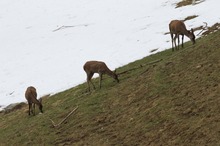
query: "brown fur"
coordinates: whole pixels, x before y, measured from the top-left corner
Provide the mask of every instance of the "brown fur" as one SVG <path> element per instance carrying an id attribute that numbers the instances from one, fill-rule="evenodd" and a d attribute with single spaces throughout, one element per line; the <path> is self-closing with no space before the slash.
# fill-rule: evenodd
<path id="1" fill-rule="evenodd" d="M 29 106 L 29 114 L 30 116 L 31 111 L 34 116 L 35 114 L 35 105 L 36 103 L 39 107 L 39 110 L 43 113 L 42 109 L 43 107 L 41 101 L 42 103 L 41 99 L 39 100 L 37 100 L 37 93 L 35 88 L 31 86 L 29 87 L 28 87 L 25 93 L 25 98 L 27 99 Z"/>
<path id="2" fill-rule="evenodd" d="M 184 35 L 188 37 L 193 43 L 194 45 L 195 43 L 195 37 L 193 29 L 190 30 L 190 31 L 186 29 L 186 27 L 184 23 L 182 21 L 178 20 L 172 20 L 169 25 L 170 35 L 171 33 L 172 45 L 172 51 L 174 51 L 173 43 L 175 45 L 175 49 L 179 49 L 179 35 L 182 35 L 182 47 L 183 49 L 183 45 Z M 176 45 L 176 39 L 178 39 L 178 48 Z M 174 37 L 172 36 L 175 35 Z"/>
<path id="3" fill-rule="evenodd" d="M 86 72 L 87 76 L 87 81 L 89 90 L 90 92 L 90 87 L 89 82 L 91 82 L 92 84 L 94 89 L 95 87 L 93 83 L 92 83 L 91 78 L 93 77 L 94 73 L 98 73 L 100 77 L 99 84 L 100 89 L 101 87 L 101 82 L 103 73 L 104 74 L 106 74 L 113 78 L 118 82 L 119 82 L 117 74 L 116 74 L 110 70 L 104 62 L 98 61 L 89 61 L 85 63 L 83 67 L 85 72 Z"/>

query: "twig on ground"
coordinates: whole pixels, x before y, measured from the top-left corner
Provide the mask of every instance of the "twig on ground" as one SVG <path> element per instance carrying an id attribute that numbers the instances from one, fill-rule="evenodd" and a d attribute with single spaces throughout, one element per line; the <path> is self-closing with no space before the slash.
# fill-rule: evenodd
<path id="1" fill-rule="evenodd" d="M 149 68 L 148 68 L 142 72 L 141 73 L 140 75 L 142 75 L 146 72 L 149 71 Z M 138 75 L 137 77 L 139 77 Z"/>
<path id="2" fill-rule="evenodd" d="M 208 29 L 208 28 L 207 24 L 208 26 L 207 22 L 202 22 L 206 25 L 203 27 L 202 26 L 202 30 L 196 35 L 198 36 L 204 31 Z"/>
<path id="3" fill-rule="evenodd" d="M 138 67 L 132 68 L 128 70 L 124 71 L 120 73 L 117 74 L 119 75 L 124 74 L 130 71 L 132 71 L 147 65 L 149 65 L 157 63 L 163 60 L 164 59 L 159 59 L 154 61 L 153 61 L 143 64 L 139 65 Z"/>
<path id="4" fill-rule="evenodd" d="M 130 71 L 132 71 L 142 67 L 142 65 L 138 66 L 140 67 L 137 67 L 124 71 L 120 73 L 117 74 L 119 75 L 124 74 Z"/>
<path id="5" fill-rule="evenodd" d="M 154 64 L 159 62 L 163 60 L 164 59 L 159 59 L 154 61 L 153 61 L 143 64 L 143 66 L 148 65 Z"/>
<path id="6" fill-rule="evenodd" d="M 66 117 L 57 124 L 55 124 L 55 123 L 51 118 L 50 120 L 52 123 L 53 127 L 57 127 L 61 125 L 72 113 L 73 115 L 73 111 L 74 113 L 78 108 L 78 106 L 70 112 Z"/>

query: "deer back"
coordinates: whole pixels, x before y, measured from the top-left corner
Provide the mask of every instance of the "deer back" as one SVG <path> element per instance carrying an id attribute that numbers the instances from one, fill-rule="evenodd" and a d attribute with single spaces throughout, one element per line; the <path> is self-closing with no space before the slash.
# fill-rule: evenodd
<path id="1" fill-rule="evenodd" d="M 28 103 L 34 103 L 39 105 L 40 103 L 41 105 L 40 101 L 37 100 L 37 93 L 35 88 L 31 86 L 29 87 L 28 87 L 25 93 L 25 98 L 27 99 Z"/>
<path id="2" fill-rule="evenodd" d="M 100 61 L 90 61 L 86 62 L 84 66 L 84 70 L 87 72 L 97 73 L 104 72 L 108 70 L 109 72 L 109 70 L 105 63 Z"/>
<path id="3" fill-rule="evenodd" d="M 169 25 L 170 32 L 174 34 L 184 34 L 184 36 L 187 32 L 188 33 L 185 25 L 182 21 L 176 20 L 172 20 Z"/>

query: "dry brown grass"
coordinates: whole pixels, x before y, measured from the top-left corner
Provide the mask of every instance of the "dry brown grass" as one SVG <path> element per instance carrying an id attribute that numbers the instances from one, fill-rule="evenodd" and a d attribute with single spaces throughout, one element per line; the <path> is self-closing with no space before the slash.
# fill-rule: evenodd
<path id="1" fill-rule="evenodd" d="M 176 8 L 177 8 L 189 5 L 195 5 L 203 2 L 206 0 L 183 0 L 181 1 L 176 4 Z"/>

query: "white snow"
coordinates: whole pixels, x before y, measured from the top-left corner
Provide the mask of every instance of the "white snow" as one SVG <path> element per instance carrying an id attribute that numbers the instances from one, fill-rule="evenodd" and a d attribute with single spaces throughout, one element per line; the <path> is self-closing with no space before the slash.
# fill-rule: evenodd
<path id="1" fill-rule="evenodd" d="M 203 25 L 204 20 L 210 26 L 220 21 L 219 8 L 220 0 L 208 0 L 197 5 L 191 5 L 175 9 L 175 3 L 180 0 L 86 0 L 21 0 L 17 1 L 9 0 L 2 0 L 0 3 L 0 64 L 0 104 L 1 108 L 13 103 L 25 101 L 24 92 L 28 86 L 36 86 L 39 97 L 49 93 L 56 93 L 75 86 L 80 83 L 86 81 L 86 75 L 82 67 L 85 62 L 89 60 L 100 60 L 106 62 L 110 69 L 114 69 L 118 67 L 146 56 L 150 55 L 150 51 L 157 48 L 160 51 L 171 47 L 170 39 L 170 35 L 164 35 L 168 30 L 168 24 L 173 19 L 182 19 L 192 15 L 199 15 L 198 17 L 186 22 L 187 28 L 195 27 Z M 66 27 L 60 28 L 63 26 L 72 26 Z"/>

